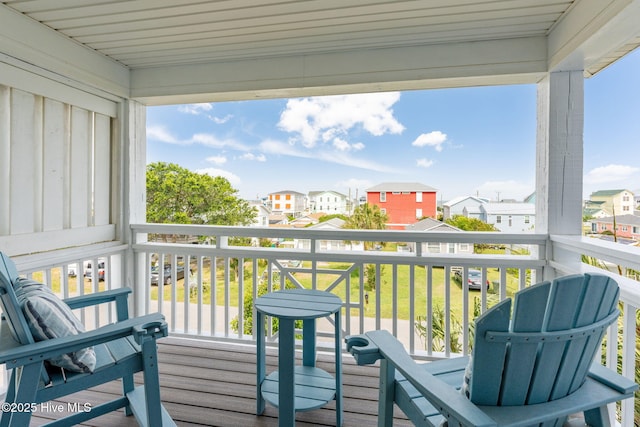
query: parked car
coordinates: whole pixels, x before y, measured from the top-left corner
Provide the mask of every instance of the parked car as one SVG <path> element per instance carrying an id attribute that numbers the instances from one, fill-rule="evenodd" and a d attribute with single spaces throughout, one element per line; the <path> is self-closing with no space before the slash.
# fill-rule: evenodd
<path id="1" fill-rule="evenodd" d="M 98 280 L 100 281 L 104 281 L 105 277 L 105 261 L 99 258 L 98 263 Z M 89 262 L 86 265 L 84 275 L 87 279 L 91 281 L 92 279 L 92 264 L 93 263 Z"/>
<path id="2" fill-rule="evenodd" d="M 166 285 L 170 285 L 172 280 L 172 266 L 168 264 L 164 265 L 163 284 Z M 151 285 L 158 285 L 159 281 L 158 282 L 159 276 L 159 266 L 153 266 L 151 270 Z M 184 266 L 178 265 L 176 269 L 176 280 L 184 279 Z"/>
<path id="3" fill-rule="evenodd" d="M 468 273 L 467 280 L 469 289 L 476 290 L 480 290 L 482 283 L 482 273 L 480 269 L 469 268 Z M 462 284 L 462 269 L 456 269 L 454 272 L 454 279 Z M 486 284 L 487 290 L 490 285 L 489 280 L 487 280 Z"/>

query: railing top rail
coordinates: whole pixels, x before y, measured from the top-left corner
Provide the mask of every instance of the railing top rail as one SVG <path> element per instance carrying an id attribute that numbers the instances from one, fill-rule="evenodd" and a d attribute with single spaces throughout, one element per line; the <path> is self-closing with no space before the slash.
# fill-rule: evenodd
<path id="1" fill-rule="evenodd" d="M 308 250 L 300 249 L 295 250 L 244 246 L 233 246 L 222 248 L 209 245 L 201 245 L 149 242 L 132 245 L 135 251 L 174 253 L 184 253 L 194 255 L 239 258 L 283 259 L 292 260 L 306 260 L 312 258 L 317 261 L 334 261 L 338 259 L 347 262 L 411 264 L 430 265 L 438 266 L 445 265 L 466 266 L 470 267 L 486 265 L 493 265 L 497 262 L 506 267 L 540 267 L 546 265 L 546 261 L 529 255 L 469 254 L 422 254 L 399 252 L 354 250 L 344 251 L 321 251 L 312 253 Z"/>
<path id="2" fill-rule="evenodd" d="M 221 226 L 178 224 L 157 224 L 148 223 L 130 225 L 134 233 L 151 233 L 185 235 L 211 236 L 258 237 L 312 239 L 377 241 L 402 242 L 435 242 L 505 244 L 514 243 L 541 245 L 547 243 L 548 235 L 531 233 L 512 234 L 497 232 L 444 232 L 393 230 L 359 230 L 345 229 L 335 230 L 300 228 L 247 227 L 239 226 Z"/>
<path id="3" fill-rule="evenodd" d="M 604 241 L 599 239 L 581 236 L 550 235 L 549 237 L 551 242 L 559 247 L 565 248 L 585 255 L 604 260 L 614 260 L 628 267 L 640 271 L 640 247 L 624 246 L 619 243 Z"/>

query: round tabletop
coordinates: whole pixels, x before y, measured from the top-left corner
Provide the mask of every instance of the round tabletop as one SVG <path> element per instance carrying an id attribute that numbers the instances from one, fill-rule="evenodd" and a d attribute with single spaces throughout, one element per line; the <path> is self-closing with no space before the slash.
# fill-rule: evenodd
<path id="1" fill-rule="evenodd" d="M 300 320 L 311 319 L 328 316 L 339 311 L 342 306 L 342 302 L 339 297 L 329 292 L 316 290 L 300 289 L 291 289 L 268 293 L 256 299 L 255 304 L 256 310 L 266 315 L 280 318 Z"/>

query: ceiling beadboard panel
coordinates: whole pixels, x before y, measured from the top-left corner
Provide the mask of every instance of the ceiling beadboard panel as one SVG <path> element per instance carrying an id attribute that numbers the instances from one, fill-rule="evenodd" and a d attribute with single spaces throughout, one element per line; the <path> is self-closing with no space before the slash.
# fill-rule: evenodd
<path id="1" fill-rule="evenodd" d="M 403 0 L 299 0 L 293 1 L 265 0 L 183 1 L 161 0 L 110 1 L 104 0 L 17 0 L 2 2 L 7 6 L 131 68 L 291 55 L 335 52 L 386 47 L 545 36 L 572 6 L 573 0 Z"/>

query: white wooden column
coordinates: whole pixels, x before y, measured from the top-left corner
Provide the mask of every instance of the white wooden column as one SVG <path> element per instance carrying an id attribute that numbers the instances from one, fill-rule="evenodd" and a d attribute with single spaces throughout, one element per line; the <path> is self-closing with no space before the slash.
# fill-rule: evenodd
<path id="1" fill-rule="evenodd" d="M 538 120 L 536 154 L 536 232 L 563 235 L 582 235 L 583 166 L 584 83 L 583 70 L 552 72 L 538 85 Z M 549 250 L 547 256 L 561 257 L 563 255 Z M 576 265 L 580 259 L 563 260 Z"/>
<path id="2" fill-rule="evenodd" d="M 122 107 L 122 128 L 119 134 L 123 138 L 122 147 L 123 158 L 121 164 L 123 188 L 122 225 L 122 240 L 130 245 L 134 243 L 131 234 L 130 224 L 146 222 L 146 107 L 137 101 L 125 100 Z M 125 261 L 125 283 L 133 289 L 133 315 L 139 315 L 144 313 L 146 294 L 146 288 L 140 278 L 144 276 L 138 271 L 144 268 L 143 263 L 144 254 L 140 255 L 141 260 L 134 260 L 134 251 L 130 248 Z"/>

